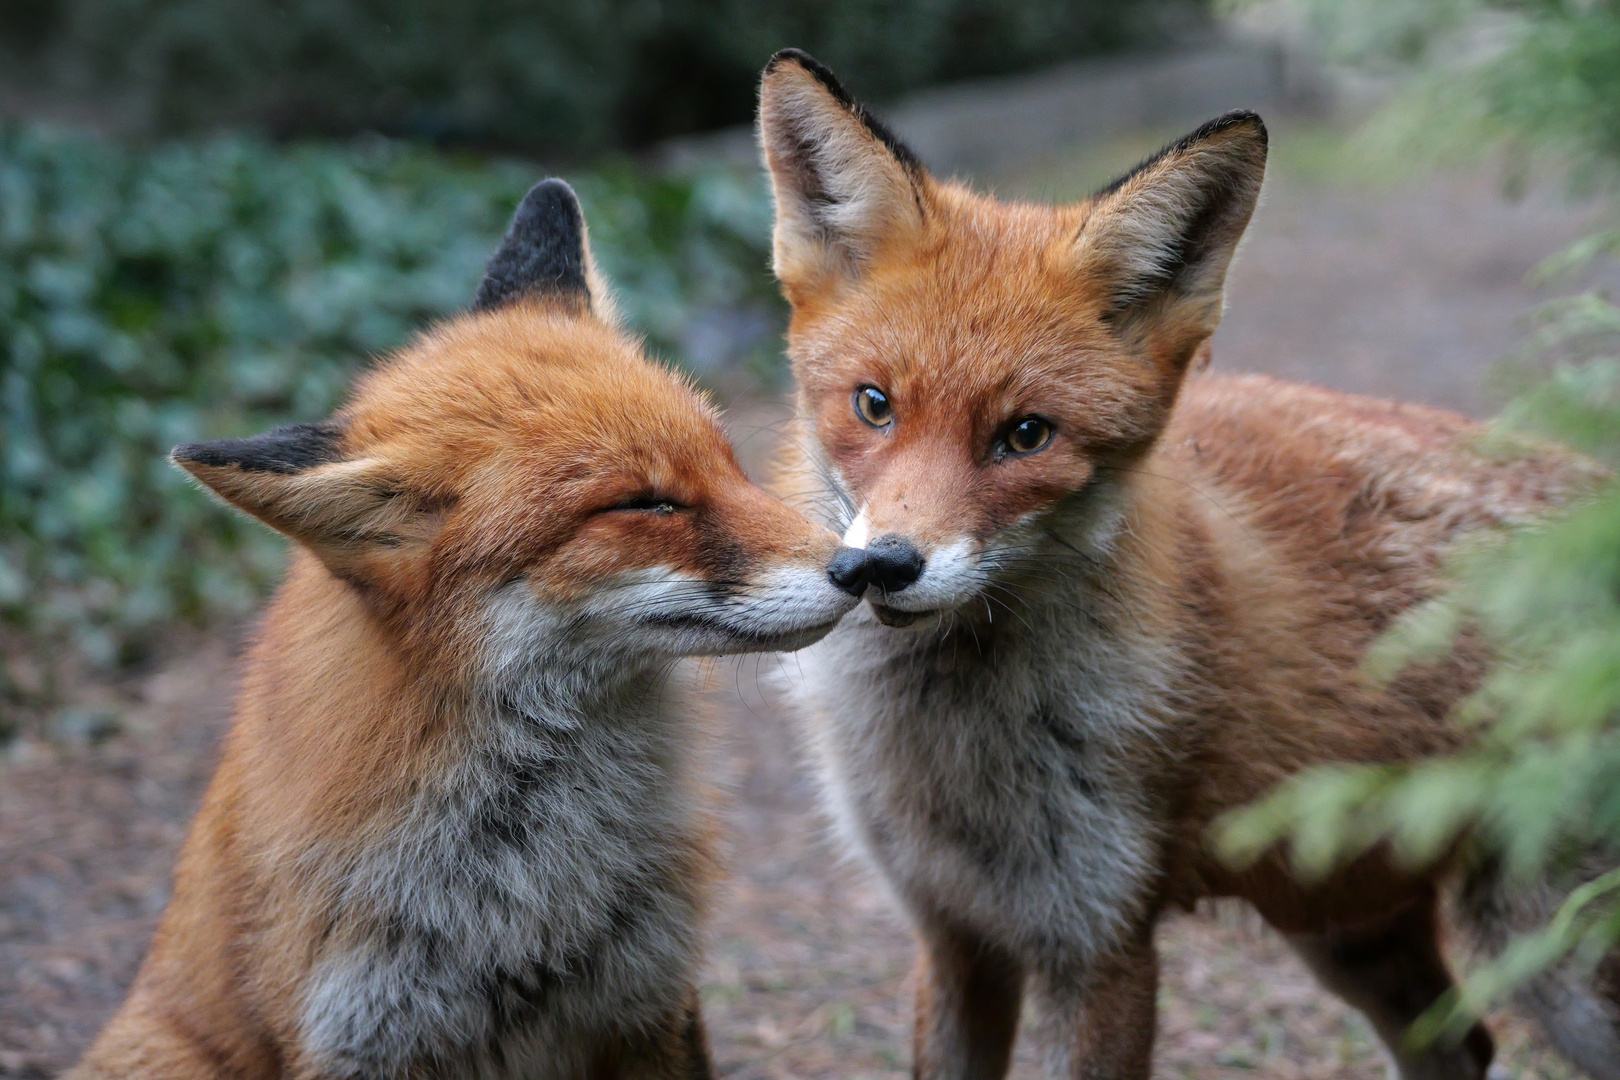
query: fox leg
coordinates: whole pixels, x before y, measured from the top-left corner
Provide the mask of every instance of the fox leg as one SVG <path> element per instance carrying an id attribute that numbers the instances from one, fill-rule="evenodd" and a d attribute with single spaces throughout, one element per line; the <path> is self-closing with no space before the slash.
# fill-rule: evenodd
<path id="1" fill-rule="evenodd" d="M 1152 938 L 1152 927 L 1143 927 L 1115 953 L 1099 962 L 1074 983 L 1042 980 L 1044 1071 L 1049 1080 L 1148 1080 L 1151 1074 L 1157 1010 L 1158 961 Z"/>
<path id="2" fill-rule="evenodd" d="M 1620 1080 L 1620 952 L 1612 952 L 1591 973 L 1572 970 L 1567 966 L 1559 966 L 1535 978 L 1517 994 L 1519 1002 L 1537 1021 L 1562 1054 L 1590 1074 L 1593 1080 Z"/>
<path id="3" fill-rule="evenodd" d="M 1620 949 L 1615 949 L 1592 970 L 1568 963 L 1554 966 L 1532 979 L 1516 993 L 1517 1003 L 1536 1020 L 1556 1049 L 1596 1080 L 1620 1080 Z M 1510 886 L 1496 861 L 1488 861 L 1471 868 L 1460 895 L 1459 912 L 1478 945 L 1489 955 L 1499 956 L 1514 934 L 1526 932 L 1549 921 L 1575 884 L 1593 879 L 1615 866 L 1614 853 L 1594 850 L 1575 866 L 1576 878 L 1541 882 L 1533 886 Z"/>
<path id="4" fill-rule="evenodd" d="M 1410 1025 L 1454 984 L 1440 949 L 1436 903 L 1433 894 L 1376 923 L 1315 934 L 1289 934 L 1291 944 L 1325 986 L 1364 1014 L 1386 1046 L 1401 1080 L 1478 1080 L 1486 1076 L 1494 1051 L 1494 1041 L 1483 1024 L 1476 1023 L 1459 1043 L 1446 1045 L 1435 1043 L 1421 1049 L 1409 1049 L 1403 1044 Z"/>
<path id="5" fill-rule="evenodd" d="M 1019 1020 L 1024 971 L 1012 957 L 972 935 L 942 928 L 925 929 L 918 958 L 913 1077 L 917 1080 L 999 1080 L 1007 1074 Z"/>
<path id="6" fill-rule="evenodd" d="M 598 1059 L 588 1073 L 590 1080 L 713 1080 L 714 1072 L 711 1054 L 696 987 L 688 987 L 682 1002 L 664 1022 L 651 1031 L 624 1040 Z"/>

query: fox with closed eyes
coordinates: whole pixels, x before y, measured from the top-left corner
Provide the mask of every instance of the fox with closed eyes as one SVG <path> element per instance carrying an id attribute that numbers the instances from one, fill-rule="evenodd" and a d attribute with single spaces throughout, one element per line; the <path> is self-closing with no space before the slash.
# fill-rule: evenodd
<path id="1" fill-rule="evenodd" d="M 172 459 L 218 496 L 295 540 L 291 563 L 247 658 L 232 732 L 179 862 L 174 894 L 129 997 L 73 1074 L 75 1080 L 522 1077 L 534 1080 L 698 1080 L 713 1075 L 693 981 L 713 867 L 712 828 L 701 770 L 702 726 L 672 665 L 681 657 L 798 648 L 824 635 L 857 600 L 826 573 L 839 539 L 747 482 L 707 403 L 612 324 L 573 191 L 552 179 L 525 197 L 468 313 L 441 323 L 361 378 L 347 405 L 331 418 L 250 438 L 177 446 Z"/>

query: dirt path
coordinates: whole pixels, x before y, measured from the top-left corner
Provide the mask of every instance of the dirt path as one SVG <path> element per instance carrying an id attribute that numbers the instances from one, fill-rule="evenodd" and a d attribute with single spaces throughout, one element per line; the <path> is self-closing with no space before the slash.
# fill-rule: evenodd
<path id="1" fill-rule="evenodd" d="M 0 1076 L 47 1076 L 73 1061 L 122 997 L 170 891 L 173 859 L 212 768 L 227 717 L 234 663 L 226 646 L 204 642 L 157 673 L 123 687 L 122 734 L 95 748 L 12 747 L 11 760 L 0 766 Z"/>

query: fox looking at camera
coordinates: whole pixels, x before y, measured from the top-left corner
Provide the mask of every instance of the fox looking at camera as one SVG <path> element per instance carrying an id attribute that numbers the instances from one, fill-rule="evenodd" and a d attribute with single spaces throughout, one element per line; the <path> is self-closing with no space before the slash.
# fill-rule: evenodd
<path id="1" fill-rule="evenodd" d="M 1380 686 L 1359 665 L 1368 644 L 1399 612 L 1438 589 L 1442 555 L 1458 536 L 1535 519 L 1590 487 L 1595 469 L 1556 449 L 1498 461 L 1477 449 L 1478 427 L 1455 415 L 1251 377 L 1192 374 L 1221 316 L 1225 275 L 1261 192 L 1269 137 L 1258 115 L 1235 111 L 1203 125 L 1082 203 L 1055 207 L 1002 202 L 936 179 L 813 58 L 787 50 L 763 74 L 758 131 L 776 202 L 774 267 L 793 309 L 788 344 L 797 386 L 796 429 L 782 487 L 865 556 L 840 555 L 834 572 L 867 585 L 867 602 L 795 665 L 832 815 L 904 906 L 920 940 L 914 1071 L 928 1080 L 1003 1076 L 1026 990 L 1041 1001 L 1049 1076 L 1144 1080 L 1150 1073 L 1156 994 L 1155 924 L 1165 910 L 1217 895 L 1243 897 L 1288 938 L 1324 983 L 1367 1014 L 1406 1080 L 1480 1080 L 1492 1059 L 1492 1036 L 1479 1024 L 1460 1043 L 1410 1047 L 1405 1029 L 1453 984 L 1438 941 L 1437 882 L 1447 867 L 1412 872 L 1375 853 L 1314 888 L 1298 884 L 1277 852 L 1240 872 L 1215 859 L 1207 841 L 1211 821 L 1314 763 L 1402 761 L 1457 745 L 1448 710 L 1476 683 L 1484 658 L 1473 645 Z M 1563 1049 L 1599 1078 L 1620 1077 L 1620 972 L 1612 960 L 1594 983 L 1549 991 L 1542 1017 Z"/>
<path id="2" fill-rule="evenodd" d="M 827 579 L 838 539 L 748 483 L 707 404 L 681 379 L 653 363 L 608 319 L 575 194 L 561 181 L 544 181 L 525 197 L 468 314 L 443 322 L 361 379 L 348 404 L 332 418 L 245 439 L 178 446 L 172 458 L 217 495 L 297 541 L 288 571 L 246 659 L 234 727 L 178 865 L 174 895 L 128 999 L 73 1074 L 78 1079 L 490 1077 L 695 1080 L 712 1074 L 693 980 L 713 859 L 701 722 L 684 703 L 678 657 L 801 647 L 823 635 L 857 600 Z"/>

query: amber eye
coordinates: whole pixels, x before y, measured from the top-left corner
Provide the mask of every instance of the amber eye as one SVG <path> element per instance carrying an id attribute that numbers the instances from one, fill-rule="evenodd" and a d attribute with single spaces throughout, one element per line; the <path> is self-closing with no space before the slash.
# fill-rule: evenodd
<path id="1" fill-rule="evenodd" d="M 1041 417 L 1031 416 L 1017 421 L 1008 432 L 1005 438 L 1005 444 L 1008 452 L 1016 454 L 1026 454 L 1041 449 L 1049 443 L 1053 434 L 1053 426 Z"/>
<path id="2" fill-rule="evenodd" d="M 884 428 L 892 421 L 892 408 L 888 399 L 883 392 L 872 386 L 862 386 L 857 389 L 854 396 L 855 410 L 862 420 L 873 427 Z"/>

